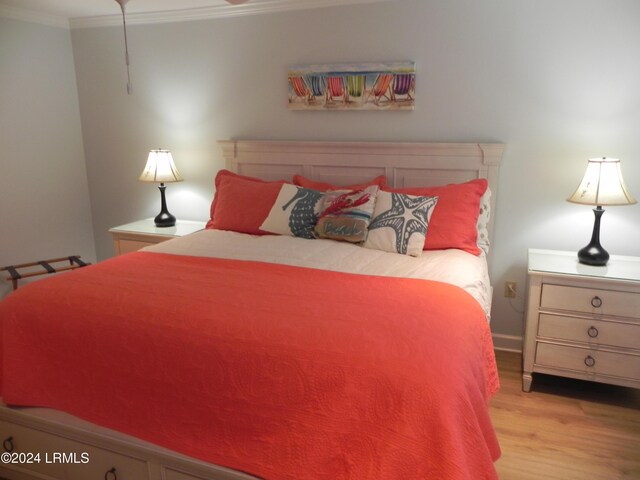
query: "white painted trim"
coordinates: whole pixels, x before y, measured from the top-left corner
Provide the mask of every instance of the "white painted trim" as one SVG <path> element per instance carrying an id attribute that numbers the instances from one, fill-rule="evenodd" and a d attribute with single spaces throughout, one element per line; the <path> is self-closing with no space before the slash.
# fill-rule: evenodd
<path id="1" fill-rule="evenodd" d="M 18 7 L 11 6 L 0 4 L 0 17 L 1 17 L 28 22 L 42 24 L 61 28 L 70 29 L 69 21 L 67 18 L 35 11 Z"/>
<path id="2" fill-rule="evenodd" d="M 127 13 L 127 25 L 168 23 L 240 16 L 288 11 L 368 3 L 377 3 L 392 0 L 253 0 L 247 4 L 237 5 L 225 5 L 160 12 L 138 13 Z M 121 13 L 116 9 L 113 15 L 71 18 L 69 22 L 71 29 L 100 27 L 107 26 L 119 26 L 123 23 Z"/>
<path id="3" fill-rule="evenodd" d="M 505 351 L 518 353 L 522 353 L 522 336 L 505 335 L 493 333 L 492 335 L 494 347 L 495 350 Z"/>

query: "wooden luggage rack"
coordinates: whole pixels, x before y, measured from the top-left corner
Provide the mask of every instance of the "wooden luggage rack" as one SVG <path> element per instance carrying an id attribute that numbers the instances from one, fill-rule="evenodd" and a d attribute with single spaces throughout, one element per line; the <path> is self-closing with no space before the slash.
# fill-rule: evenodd
<path id="1" fill-rule="evenodd" d="M 18 289 L 18 281 L 21 279 L 71 270 L 89 265 L 89 263 L 82 261 L 80 256 L 74 255 L 71 256 L 45 260 L 0 268 L 0 271 L 6 271 L 10 274 L 6 278 L 7 281 L 11 281 L 13 286 L 13 290 Z M 52 264 L 64 263 L 66 264 L 54 267 Z M 23 270 L 21 273 L 19 270 Z"/>

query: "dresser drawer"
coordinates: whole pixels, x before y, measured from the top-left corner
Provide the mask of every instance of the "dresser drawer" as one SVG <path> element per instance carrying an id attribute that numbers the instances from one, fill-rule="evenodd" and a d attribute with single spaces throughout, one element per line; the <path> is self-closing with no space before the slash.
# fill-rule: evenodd
<path id="1" fill-rule="evenodd" d="M 87 462 L 79 462 L 67 465 L 67 470 L 65 480 L 88 480 L 92 479 L 101 480 L 148 480 L 149 476 L 148 465 L 146 461 L 117 453 L 107 450 L 68 440 L 71 447 L 71 452 L 75 452 L 78 458 L 84 458 Z"/>
<path id="2" fill-rule="evenodd" d="M 19 472 L 28 473 L 43 479 L 86 480 L 149 480 L 148 464 L 142 460 L 92 446 L 53 434 L 15 424 L 10 422 L 0 421 L 0 440 L 3 444 L 2 452 L 11 451 L 17 455 L 22 454 L 24 459 L 17 463 L 9 463 L 3 462 L 3 467 Z M 23 454 L 33 454 L 33 460 L 31 461 Z"/>
<path id="3" fill-rule="evenodd" d="M 172 468 L 167 466 L 162 466 L 162 480 L 209 480 L 213 479 L 218 480 L 258 480 L 258 478 L 227 469 L 223 467 L 212 466 L 208 467 L 211 471 L 204 473 L 187 473 L 181 470 Z"/>
<path id="4" fill-rule="evenodd" d="M 66 465 L 52 462 L 54 453 L 68 450 L 68 444 L 56 436 L 51 434 L 31 429 L 5 421 L 0 421 L 0 441 L 3 442 L 1 452 L 10 452 L 17 455 L 25 455 L 21 458 L 16 458 L 16 462 L 3 462 L 3 467 L 19 472 L 30 473 L 44 479 L 54 479 L 65 478 Z M 33 456 L 30 459 L 27 455 Z"/>
<path id="5" fill-rule="evenodd" d="M 548 284 L 543 284 L 540 304 L 541 308 L 573 311 L 601 315 L 621 316 L 640 319 L 640 294 L 636 293 L 586 288 Z"/>
<path id="6" fill-rule="evenodd" d="M 640 356 L 596 350 L 587 348 L 572 347 L 538 342 L 536 349 L 535 364 L 542 366 L 571 370 L 588 374 L 612 376 L 640 380 Z"/>
<path id="7" fill-rule="evenodd" d="M 539 314 L 538 336 L 584 343 L 588 343 L 592 345 L 604 345 L 627 348 L 640 348 L 640 324 L 630 324 L 597 320 L 593 319 L 547 314 Z"/>
<path id="8" fill-rule="evenodd" d="M 184 473 L 176 470 L 165 468 L 163 471 L 163 480 L 205 480 L 205 477 L 197 476 L 189 474 Z"/>

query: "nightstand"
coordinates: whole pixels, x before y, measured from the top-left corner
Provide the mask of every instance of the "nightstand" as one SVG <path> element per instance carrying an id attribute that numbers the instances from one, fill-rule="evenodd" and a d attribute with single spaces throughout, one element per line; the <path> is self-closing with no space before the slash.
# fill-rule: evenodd
<path id="1" fill-rule="evenodd" d="M 109 231 L 113 237 L 115 253 L 119 255 L 139 250 L 142 248 L 178 237 L 180 237 L 204 229 L 206 222 L 198 221 L 178 220 L 175 226 L 160 228 L 156 227 L 153 219 L 149 218 L 112 228 Z"/>
<path id="2" fill-rule="evenodd" d="M 533 373 L 537 372 L 631 387 L 640 388 L 640 257 L 611 256 L 608 266 L 596 267 L 580 264 L 575 252 L 568 252 L 530 249 L 528 253 L 528 287 L 525 332 L 523 348 L 523 391 L 530 392 Z"/>

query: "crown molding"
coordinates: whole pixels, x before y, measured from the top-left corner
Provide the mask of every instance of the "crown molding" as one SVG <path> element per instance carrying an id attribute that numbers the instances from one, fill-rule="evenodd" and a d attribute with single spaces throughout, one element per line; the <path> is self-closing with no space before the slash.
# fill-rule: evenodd
<path id="1" fill-rule="evenodd" d="M 159 12 L 141 13 L 126 13 L 127 25 L 156 24 L 222 18 L 308 9 L 357 4 L 386 2 L 391 0 L 254 0 L 248 3 L 239 5 L 220 5 L 208 7 Z M 73 18 L 69 19 L 70 28 L 75 29 L 122 25 L 122 14 L 118 12 L 113 15 L 102 16 Z"/>
<path id="2" fill-rule="evenodd" d="M 70 23 L 67 18 L 44 13 L 17 7 L 0 4 L 0 17 L 23 21 L 32 23 L 36 23 L 51 26 L 68 29 L 70 28 Z"/>

